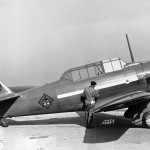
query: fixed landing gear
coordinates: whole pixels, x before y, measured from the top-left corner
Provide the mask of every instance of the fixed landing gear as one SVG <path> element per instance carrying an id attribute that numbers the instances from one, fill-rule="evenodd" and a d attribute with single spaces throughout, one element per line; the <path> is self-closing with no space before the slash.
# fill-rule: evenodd
<path id="1" fill-rule="evenodd" d="M 148 112 L 144 114 L 142 118 L 142 123 L 144 127 L 149 128 L 150 128 L 150 112 Z"/>
<path id="2" fill-rule="evenodd" d="M 135 106 L 129 107 L 127 111 L 125 112 L 124 116 L 125 118 L 129 118 L 133 120 L 132 123 L 134 123 L 136 125 L 141 125 L 142 122 L 143 127 L 148 128 L 150 128 L 150 102 L 146 102 Z"/>
<path id="3" fill-rule="evenodd" d="M 8 121 L 7 123 L 6 118 L 3 118 L 1 119 L 2 127 L 8 127 Z"/>

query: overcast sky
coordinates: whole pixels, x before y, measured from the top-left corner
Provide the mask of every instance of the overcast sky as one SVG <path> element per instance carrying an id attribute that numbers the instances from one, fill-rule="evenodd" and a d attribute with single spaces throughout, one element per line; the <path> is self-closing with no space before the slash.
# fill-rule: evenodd
<path id="1" fill-rule="evenodd" d="M 68 69 L 89 63 L 95 62 L 115 57 L 120 57 L 126 61 L 130 61 L 129 53 L 125 35 L 126 32 L 129 37 L 134 56 L 136 61 L 150 60 L 150 0 L 0 0 L 0 53 L 1 51 L 0 60 L 0 80 L 8 86 L 35 85 L 40 85 L 58 80 L 63 72 Z"/>

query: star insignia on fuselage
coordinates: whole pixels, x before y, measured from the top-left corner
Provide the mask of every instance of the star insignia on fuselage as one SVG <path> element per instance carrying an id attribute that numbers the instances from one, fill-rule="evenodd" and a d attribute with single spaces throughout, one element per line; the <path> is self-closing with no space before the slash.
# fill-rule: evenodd
<path id="1" fill-rule="evenodd" d="M 43 108 L 49 109 L 50 105 L 51 107 L 54 100 L 53 98 L 44 93 L 39 102 L 39 104 L 43 106 Z"/>

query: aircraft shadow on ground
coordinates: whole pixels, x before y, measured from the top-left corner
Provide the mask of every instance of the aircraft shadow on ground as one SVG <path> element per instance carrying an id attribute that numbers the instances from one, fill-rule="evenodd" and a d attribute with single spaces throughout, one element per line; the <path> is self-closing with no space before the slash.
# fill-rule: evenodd
<path id="1" fill-rule="evenodd" d="M 136 128 L 138 127 L 133 124 L 132 124 L 130 120 L 126 119 L 122 116 L 119 116 L 102 113 L 99 113 L 94 115 L 94 119 L 93 124 L 92 124 L 94 128 L 85 130 L 85 134 L 84 138 L 83 143 L 102 143 L 114 141 L 118 140 L 129 128 Z M 84 112 L 78 112 L 76 113 L 80 116 L 78 117 L 72 117 L 54 118 L 42 120 L 32 120 L 22 121 L 18 121 L 11 119 L 7 119 L 10 126 L 17 125 L 48 125 L 67 124 L 76 124 L 85 127 L 85 119 Z M 102 124 L 102 122 L 113 118 L 114 122 L 113 124 L 106 125 L 108 124 Z M 1 127 L 1 123 L 0 125 Z"/>
<path id="2" fill-rule="evenodd" d="M 100 113 L 94 115 L 94 120 L 92 126 L 94 127 L 91 129 L 86 129 L 84 138 L 83 143 L 102 143 L 114 141 L 118 140 L 129 128 L 133 128 L 137 127 L 133 124 L 132 124 L 130 120 L 126 119 L 122 116 L 117 116 L 108 114 Z M 104 122 L 111 119 L 114 120 L 114 123 L 106 124 L 101 124 Z"/>

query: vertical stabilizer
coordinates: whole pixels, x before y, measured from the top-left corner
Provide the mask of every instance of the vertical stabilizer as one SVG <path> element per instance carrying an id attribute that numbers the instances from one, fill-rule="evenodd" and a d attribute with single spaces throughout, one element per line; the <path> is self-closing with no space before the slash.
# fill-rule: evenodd
<path id="1" fill-rule="evenodd" d="M 8 94 L 15 93 L 13 92 L 5 85 L 0 81 L 0 95 L 7 94 Z"/>

